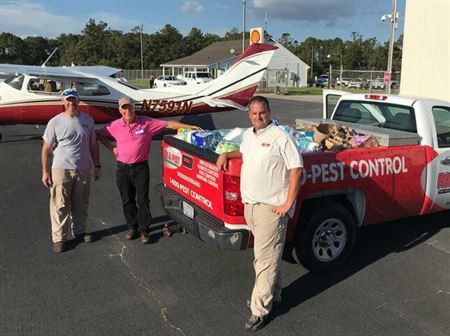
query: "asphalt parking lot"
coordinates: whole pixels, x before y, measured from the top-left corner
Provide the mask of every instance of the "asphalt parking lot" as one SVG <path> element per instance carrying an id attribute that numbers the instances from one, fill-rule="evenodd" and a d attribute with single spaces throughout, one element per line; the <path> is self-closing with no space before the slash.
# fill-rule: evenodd
<path id="1" fill-rule="evenodd" d="M 3 137 L 0 148 L 0 335 L 245 335 L 243 327 L 250 313 L 245 303 L 253 285 L 252 251 L 221 251 L 213 249 L 190 235 L 175 234 L 172 238 L 165 238 L 161 232 L 162 226 L 170 220 L 164 213 L 155 192 L 151 196 L 151 205 L 154 222 L 151 233 L 155 243 L 144 246 L 139 240 L 129 241 L 124 240 L 125 227 L 114 179 L 115 165 L 111 154 L 102 147 L 101 154 L 103 176 L 98 182 L 93 182 L 88 227 L 98 239 L 90 244 L 80 244 L 64 254 L 53 254 L 51 247 L 48 207 L 48 192 L 40 183 L 40 138 L 45 127 L 23 126 L 0 127 Z M 326 336 L 355 335 L 383 336 L 411 335 L 448 336 L 450 328 L 450 212 L 389 223 L 360 230 L 353 253 L 346 265 L 337 271 L 325 274 L 312 274 L 291 261 L 283 261 L 283 302 L 274 312 L 272 322 L 257 333 L 261 335 L 322 335 Z M 321 113 L 320 97 L 309 100 L 287 100 L 271 97 L 273 117 L 283 124 L 289 124 L 299 117 L 319 117 Z M 205 129 L 243 127 L 249 126 L 245 112 L 231 111 L 182 118 L 183 122 L 196 123 Z M 161 182 L 160 137 L 153 142 L 150 162 L 152 187 Z"/>

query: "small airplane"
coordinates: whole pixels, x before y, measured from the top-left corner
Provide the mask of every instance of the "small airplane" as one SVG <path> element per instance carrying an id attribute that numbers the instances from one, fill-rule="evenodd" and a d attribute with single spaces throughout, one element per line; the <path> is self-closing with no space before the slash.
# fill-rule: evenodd
<path id="1" fill-rule="evenodd" d="M 105 123 L 120 117 L 117 100 L 123 96 L 128 96 L 135 101 L 137 113 L 154 117 L 161 117 L 202 113 L 235 109 L 244 109 L 254 93 L 277 47 L 267 44 L 251 44 L 223 75 L 210 82 L 193 86 L 181 85 L 151 89 L 139 89 L 120 78 L 113 78 L 122 70 L 115 68 L 100 66 L 87 66 L 53 67 L 0 64 L 0 72 L 13 74 L 0 83 L 0 125 L 23 124 L 45 124 L 53 117 L 62 111 L 61 94 L 66 88 L 76 88 L 80 98 L 80 110 L 89 114 L 96 123 Z"/>

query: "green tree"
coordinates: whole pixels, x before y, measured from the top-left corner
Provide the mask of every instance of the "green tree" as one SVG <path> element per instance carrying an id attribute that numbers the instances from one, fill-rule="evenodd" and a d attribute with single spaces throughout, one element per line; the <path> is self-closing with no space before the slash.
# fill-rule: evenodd
<path id="1" fill-rule="evenodd" d="M 25 50 L 26 50 L 26 46 L 22 39 L 10 33 L 2 32 L 0 35 L 0 63 L 28 64 L 27 62 Z"/>
<path id="2" fill-rule="evenodd" d="M 25 53 L 26 57 L 25 64 L 39 65 L 43 64 L 53 50 L 49 50 L 48 40 L 42 37 L 28 37 L 23 40 L 25 47 Z"/>

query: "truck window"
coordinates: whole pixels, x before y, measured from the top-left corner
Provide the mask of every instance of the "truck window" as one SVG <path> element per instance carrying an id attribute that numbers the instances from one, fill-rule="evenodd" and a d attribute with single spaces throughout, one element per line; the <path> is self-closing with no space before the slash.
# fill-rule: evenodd
<path id="1" fill-rule="evenodd" d="M 404 131 L 408 132 L 417 133 L 416 123 L 414 109 L 409 107 L 391 104 L 363 101 L 342 101 L 338 106 L 332 120 L 337 120 L 347 122 L 359 123 L 384 128 Z"/>
<path id="2" fill-rule="evenodd" d="M 327 118 L 331 118 L 331 116 L 337 103 L 338 103 L 340 96 L 341 95 L 338 95 L 328 94 L 326 97 L 327 102 L 326 103 L 327 108 L 326 115 Z"/>
<path id="3" fill-rule="evenodd" d="M 450 108 L 444 107 L 435 106 L 432 110 L 433 116 L 436 129 L 438 144 L 439 147 L 450 147 Z"/>

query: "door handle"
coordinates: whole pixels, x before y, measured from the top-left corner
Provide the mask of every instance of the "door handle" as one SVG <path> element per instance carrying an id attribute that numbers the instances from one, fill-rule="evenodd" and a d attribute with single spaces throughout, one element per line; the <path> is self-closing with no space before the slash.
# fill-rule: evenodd
<path id="1" fill-rule="evenodd" d="M 446 165 L 450 165 L 450 157 L 447 157 L 443 160 L 441 160 L 441 164 Z"/>

